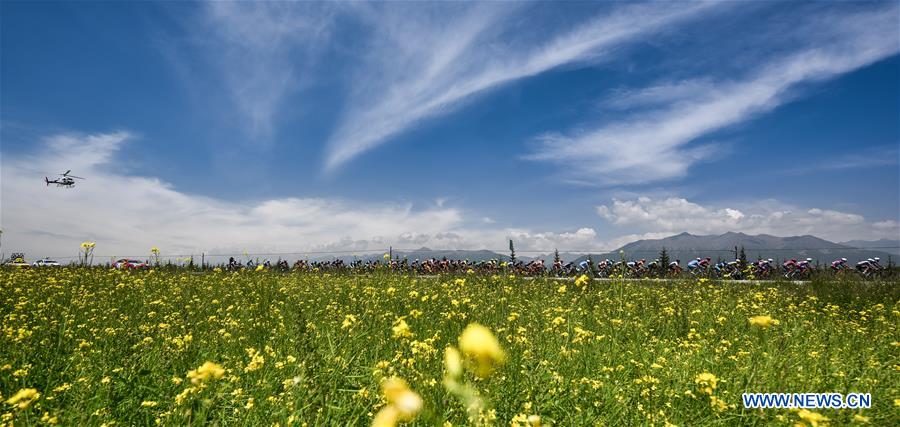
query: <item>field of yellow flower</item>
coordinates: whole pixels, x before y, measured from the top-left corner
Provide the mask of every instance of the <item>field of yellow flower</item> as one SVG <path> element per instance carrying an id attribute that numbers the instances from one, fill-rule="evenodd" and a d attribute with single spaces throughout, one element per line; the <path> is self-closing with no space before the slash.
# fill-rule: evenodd
<path id="1" fill-rule="evenodd" d="M 93 268 L 0 270 L 0 312 L 3 331 L 0 349 L 0 425 L 177 425 L 214 423 L 226 425 L 389 425 L 406 422 L 416 425 L 470 424 L 523 425 L 841 425 L 856 423 L 900 426 L 900 306 L 900 291 L 894 283 L 838 282 L 744 284 L 688 281 L 663 283 L 529 280 L 512 276 L 418 277 L 382 274 L 352 276 L 258 271 L 122 271 Z M 872 409 L 800 411 L 743 409 L 741 392 L 871 392 Z"/>

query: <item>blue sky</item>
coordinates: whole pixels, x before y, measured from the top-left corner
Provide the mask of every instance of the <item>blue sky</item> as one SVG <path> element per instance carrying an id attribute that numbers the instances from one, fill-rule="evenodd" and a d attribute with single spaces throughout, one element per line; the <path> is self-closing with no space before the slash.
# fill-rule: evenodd
<path id="1" fill-rule="evenodd" d="M 4 247 L 61 256 L 87 238 L 109 253 L 143 253 L 153 244 L 174 252 L 188 251 L 378 249 L 390 245 L 408 247 L 502 248 L 511 236 L 525 249 L 608 249 L 633 239 L 680 233 L 763 232 L 781 235 L 812 234 L 834 240 L 900 238 L 900 150 L 900 13 L 896 2 L 548 3 L 109 3 L 3 2 L 0 46 L 0 142 Z M 69 169 L 89 178 L 72 191 L 41 186 L 43 176 Z M 90 218 L 60 220 L 60 216 L 79 212 Z"/>

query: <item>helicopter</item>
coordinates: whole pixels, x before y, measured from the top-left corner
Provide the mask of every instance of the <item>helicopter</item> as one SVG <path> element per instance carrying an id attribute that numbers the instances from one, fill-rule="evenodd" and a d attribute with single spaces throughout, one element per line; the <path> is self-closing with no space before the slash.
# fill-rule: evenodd
<path id="1" fill-rule="evenodd" d="M 47 177 L 45 177 L 45 182 L 48 187 L 52 183 L 57 185 L 57 187 L 61 187 L 72 188 L 75 186 L 75 179 L 86 179 L 81 177 L 70 175 L 71 170 L 67 170 L 65 173 L 59 174 L 62 178 L 51 180 Z"/>

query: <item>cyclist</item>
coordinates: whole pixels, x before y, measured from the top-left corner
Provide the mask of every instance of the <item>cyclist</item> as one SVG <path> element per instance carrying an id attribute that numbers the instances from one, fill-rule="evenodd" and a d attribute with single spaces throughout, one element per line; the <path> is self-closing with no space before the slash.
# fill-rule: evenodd
<path id="1" fill-rule="evenodd" d="M 797 274 L 801 275 L 801 276 L 805 275 L 807 276 L 812 273 L 815 269 L 815 267 L 812 263 L 812 258 L 806 258 L 806 259 L 797 263 Z"/>
<path id="2" fill-rule="evenodd" d="M 693 260 L 688 263 L 688 269 L 692 274 L 696 274 L 700 272 L 705 271 L 709 266 L 712 259 L 708 257 L 706 258 L 697 258 Z"/>
<path id="3" fill-rule="evenodd" d="M 774 260 L 770 258 L 768 259 L 760 259 L 755 265 L 756 270 L 756 274 L 762 277 L 766 277 L 775 270 L 774 264 L 773 266 Z"/>
<path id="4" fill-rule="evenodd" d="M 678 275 L 681 273 L 682 269 L 680 265 L 680 261 L 681 260 L 677 259 L 676 260 L 669 263 L 668 268 L 668 272 L 673 275 Z"/>
<path id="5" fill-rule="evenodd" d="M 867 259 L 862 271 L 861 272 L 864 276 L 868 278 L 883 268 L 880 264 L 880 257 L 876 257 Z M 859 270 L 859 263 L 856 268 Z"/>
<path id="6" fill-rule="evenodd" d="M 847 264 L 847 259 L 845 258 L 841 258 L 836 260 L 831 263 L 831 269 L 836 272 L 839 271 L 844 270 L 850 268 Z"/>
<path id="7" fill-rule="evenodd" d="M 856 263 L 855 269 L 860 273 L 864 275 L 866 274 L 870 267 L 872 262 L 874 262 L 874 259 L 868 259 L 862 260 Z"/>

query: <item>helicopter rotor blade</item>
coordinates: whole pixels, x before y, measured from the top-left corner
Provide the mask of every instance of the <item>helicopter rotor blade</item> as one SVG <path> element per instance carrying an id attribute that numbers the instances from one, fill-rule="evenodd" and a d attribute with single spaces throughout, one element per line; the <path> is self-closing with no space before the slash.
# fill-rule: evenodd
<path id="1" fill-rule="evenodd" d="M 62 174 L 60 175 L 66 176 L 72 171 L 70 170 L 68 170 Z"/>
<path id="2" fill-rule="evenodd" d="M 70 175 L 66 175 L 71 178 L 81 179 L 83 180 L 87 178 L 84 178 L 76 176 Z"/>

